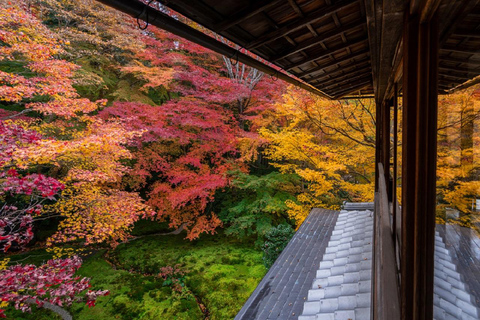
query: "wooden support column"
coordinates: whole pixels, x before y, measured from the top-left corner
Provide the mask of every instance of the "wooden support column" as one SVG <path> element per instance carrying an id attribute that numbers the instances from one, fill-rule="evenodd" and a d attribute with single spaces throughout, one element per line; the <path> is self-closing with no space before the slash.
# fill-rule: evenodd
<path id="1" fill-rule="evenodd" d="M 402 215 L 401 280 L 401 303 L 402 319 L 408 320 L 433 319 L 434 245 L 436 190 L 436 160 L 438 61 L 438 18 L 436 12 L 431 19 L 421 22 L 420 14 L 412 14 L 407 8 L 403 33 L 403 114 L 402 179 Z"/>
<path id="2" fill-rule="evenodd" d="M 390 162 L 391 150 L 390 145 L 391 141 L 390 136 L 391 132 L 390 131 L 391 128 L 390 123 L 390 116 L 391 110 L 392 100 L 386 100 L 382 108 L 382 157 L 381 161 L 384 167 L 385 178 L 387 189 L 388 199 L 390 203 L 392 199 L 392 189 L 390 171 Z"/>
<path id="3" fill-rule="evenodd" d="M 382 138 L 381 140 L 382 132 L 382 104 L 377 101 L 376 104 L 376 136 L 375 141 L 376 145 L 375 152 L 375 162 L 376 166 L 375 173 L 375 191 L 378 192 L 379 190 L 379 174 L 378 163 L 382 162 L 381 154 L 382 148 Z"/>

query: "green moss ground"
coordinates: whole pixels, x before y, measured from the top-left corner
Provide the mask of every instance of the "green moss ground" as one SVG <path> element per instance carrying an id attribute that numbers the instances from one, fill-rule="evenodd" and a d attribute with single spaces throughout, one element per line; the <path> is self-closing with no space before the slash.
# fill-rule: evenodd
<path id="1" fill-rule="evenodd" d="M 83 276 L 90 277 L 93 288 L 110 289 L 111 295 L 98 299 L 96 308 L 89 308 L 82 304 L 77 304 L 69 308 L 75 319 L 178 319 L 193 320 L 206 318 L 199 307 L 198 301 L 205 306 L 210 319 L 232 320 L 266 272 L 262 262 L 262 252 L 252 246 L 253 241 L 246 240 L 241 241 L 226 236 L 222 234 L 206 235 L 195 241 L 184 240 L 184 234 L 164 236 L 150 235 L 119 246 L 111 252 L 101 250 L 85 259 L 84 263 L 78 273 Z M 180 264 L 182 270 L 186 271 L 184 294 L 172 292 L 171 288 L 163 285 L 163 280 L 155 276 L 162 267 Z M 36 310 L 31 314 L 24 314 L 9 308 L 6 313 L 13 319 L 57 319 L 54 315 L 44 310 Z M 44 251 L 39 250 L 16 256 L 11 260 L 28 258 L 21 263 L 39 263 L 48 258 Z"/>

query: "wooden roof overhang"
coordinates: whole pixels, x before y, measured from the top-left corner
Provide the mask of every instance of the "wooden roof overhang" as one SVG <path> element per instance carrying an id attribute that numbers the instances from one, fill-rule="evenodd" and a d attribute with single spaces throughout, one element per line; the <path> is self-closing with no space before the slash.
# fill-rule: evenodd
<path id="1" fill-rule="evenodd" d="M 274 76 L 330 99 L 338 99 L 344 97 L 375 96 L 378 101 L 382 100 L 387 92 L 391 92 L 393 82 L 401 76 L 401 37 L 406 1 L 400 0 L 371 1 L 365 0 L 263 0 L 256 1 L 241 0 L 160 0 L 159 2 L 237 45 L 233 48 L 171 17 L 152 7 L 148 8 L 149 22 L 192 41 L 196 42 L 222 54 L 236 59 Z M 444 0 L 438 1 L 414 1 L 413 6 L 437 6 L 440 13 L 442 23 L 440 57 L 439 93 L 445 93 L 473 83 L 468 81 L 480 75 L 480 58 L 478 50 L 480 43 L 480 11 L 477 0 Z M 98 0 L 133 16 L 143 19 L 147 16 L 144 2 L 137 0 Z M 239 52 L 238 47 L 247 50 L 262 59 L 257 59 Z"/>

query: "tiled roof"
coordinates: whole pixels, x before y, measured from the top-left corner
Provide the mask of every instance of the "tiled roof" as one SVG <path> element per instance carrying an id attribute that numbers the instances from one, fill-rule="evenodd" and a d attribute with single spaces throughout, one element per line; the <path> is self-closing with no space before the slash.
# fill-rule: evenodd
<path id="1" fill-rule="evenodd" d="M 443 239 L 437 230 L 436 235 L 435 249 L 434 284 L 434 320 L 455 319 L 469 320 L 479 319 L 480 313 L 475 304 L 475 300 L 468 291 L 465 280 L 468 280 L 457 271 L 457 266 L 452 258 L 452 253 L 450 249 L 447 249 Z M 480 273 L 475 276 L 480 276 Z"/>
<path id="2" fill-rule="evenodd" d="M 303 302 L 307 299 L 308 291 L 311 287 L 311 282 L 315 274 L 337 219 L 338 211 L 314 208 L 295 234 L 287 246 L 234 319 L 239 320 L 265 320 L 269 319 L 288 320 L 297 319 L 303 308 Z"/>
<path id="3" fill-rule="evenodd" d="M 355 211 L 341 210 L 337 222 L 314 280 L 302 313 L 298 320 L 324 320 L 370 319 L 371 291 L 372 263 L 373 221 L 373 212 L 369 210 Z"/>
<path id="4" fill-rule="evenodd" d="M 310 214 L 262 281 L 243 307 L 235 319 L 242 320 L 296 319 L 301 320 L 366 320 L 371 318 L 371 297 L 373 222 L 372 203 L 345 203 L 342 211 L 338 212 L 314 208 Z M 480 239 L 471 230 L 457 226 L 437 226 L 435 249 L 434 292 L 434 320 L 455 319 L 480 319 L 478 296 L 480 292 Z"/>

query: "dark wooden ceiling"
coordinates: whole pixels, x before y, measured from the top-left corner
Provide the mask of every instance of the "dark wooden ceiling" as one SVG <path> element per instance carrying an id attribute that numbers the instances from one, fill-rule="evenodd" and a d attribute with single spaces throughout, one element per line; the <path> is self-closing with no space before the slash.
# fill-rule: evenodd
<path id="1" fill-rule="evenodd" d="M 375 22 L 376 12 L 368 7 L 369 1 L 359 0 L 220 0 L 160 0 L 163 4 L 231 41 L 263 58 L 335 99 L 350 95 L 371 95 L 378 91 L 382 93 L 388 89 L 386 85 L 387 79 L 399 64 L 401 53 L 399 45 L 404 1 L 384 0 L 382 17 Z M 441 40 L 439 82 L 439 93 L 444 93 L 480 75 L 480 5 L 478 0 L 442 0 L 439 9 L 441 20 Z M 381 73 L 382 68 L 388 70 L 383 80 Z M 378 40 L 372 42 L 372 35 L 376 34 Z M 376 48 L 374 53 L 371 49 L 372 43 Z M 391 30 L 393 26 L 398 30 Z"/>
<path id="2" fill-rule="evenodd" d="M 319 0 L 264 0 L 256 1 L 234 0 L 194 0 L 170 0 L 162 2 L 167 6 L 217 33 L 319 89 L 330 97 L 335 98 L 351 93 L 369 95 L 373 94 L 372 79 L 365 11 L 363 0 L 343 0 L 339 1 Z"/>

